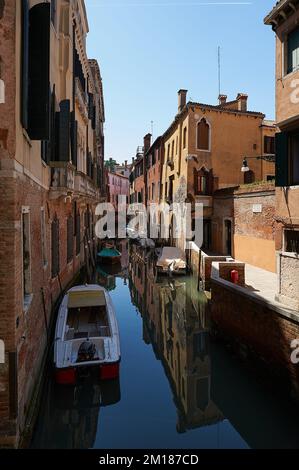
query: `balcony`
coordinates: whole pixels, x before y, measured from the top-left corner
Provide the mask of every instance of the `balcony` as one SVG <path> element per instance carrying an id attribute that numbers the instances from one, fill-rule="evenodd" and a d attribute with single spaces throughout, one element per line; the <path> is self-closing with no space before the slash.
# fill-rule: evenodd
<path id="1" fill-rule="evenodd" d="M 93 181 L 85 174 L 77 171 L 75 175 L 75 183 L 74 185 L 76 194 L 83 196 L 91 197 L 92 198 L 98 200 L 99 198 L 99 190 L 95 185 Z"/>
<path id="2" fill-rule="evenodd" d="M 88 100 L 87 95 L 83 89 L 80 81 L 78 77 L 76 77 L 75 80 L 75 96 L 76 102 L 79 108 L 80 112 L 85 120 L 88 122 Z"/>
<path id="3" fill-rule="evenodd" d="M 65 197 L 73 194 L 75 187 L 74 180 L 75 182 L 75 167 L 71 163 L 67 162 L 53 162 L 50 164 L 51 168 L 51 174 L 50 195 L 50 199 L 56 199 L 60 197 Z"/>

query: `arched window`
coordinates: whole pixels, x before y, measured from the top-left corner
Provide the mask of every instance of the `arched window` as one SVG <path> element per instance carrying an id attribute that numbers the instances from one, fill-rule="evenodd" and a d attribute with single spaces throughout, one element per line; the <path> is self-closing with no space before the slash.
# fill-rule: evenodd
<path id="1" fill-rule="evenodd" d="M 197 125 L 197 148 L 198 150 L 202 150 L 209 151 L 210 149 L 210 126 L 206 119 L 202 118 L 200 122 Z"/>

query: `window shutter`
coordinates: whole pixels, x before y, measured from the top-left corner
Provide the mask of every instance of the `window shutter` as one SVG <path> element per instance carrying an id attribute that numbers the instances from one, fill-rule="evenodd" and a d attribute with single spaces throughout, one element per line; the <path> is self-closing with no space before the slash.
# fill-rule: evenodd
<path id="1" fill-rule="evenodd" d="M 28 126 L 27 130 L 30 138 L 33 140 L 49 140 L 50 128 L 50 99 L 49 94 L 50 72 L 50 3 L 39 3 L 30 9 L 29 14 L 29 78 L 28 101 Z"/>
<path id="2" fill-rule="evenodd" d="M 75 114 L 73 111 L 72 115 L 71 124 L 71 148 L 72 162 L 74 166 L 77 166 L 77 154 L 78 144 L 77 140 L 78 132 L 78 123 L 75 119 Z"/>
<path id="3" fill-rule="evenodd" d="M 77 256 L 80 252 L 81 248 L 81 222 L 80 213 L 78 212 L 76 216 L 76 254 Z"/>
<path id="4" fill-rule="evenodd" d="M 93 117 L 93 95 L 94 94 L 90 93 L 88 95 L 88 117 L 91 121 Z"/>
<path id="5" fill-rule="evenodd" d="M 92 122 L 92 129 L 95 130 L 96 126 L 96 106 L 93 106 Z"/>
<path id="6" fill-rule="evenodd" d="M 289 155 L 288 149 L 289 145 L 288 144 L 289 138 L 287 133 L 281 133 L 276 134 L 276 187 L 283 187 L 288 186 L 289 182 Z"/>
<path id="7" fill-rule="evenodd" d="M 22 125 L 26 130 L 28 127 L 28 105 L 29 69 L 29 11 L 28 0 L 22 0 L 22 52 L 21 50 L 22 57 L 21 61 L 22 65 L 21 93 L 21 121 Z"/>
<path id="8" fill-rule="evenodd" d="M 73 239 L 73 227 L 74 225 L 72 216 L 69 216 L 67 220 L 67 263 L 69 263 L 73 258 L 73 253 L 74 251 L 73 246 L 74 248 Z"/>
<path id="9" fill-rule="evenodd" d="M 296 28 L 295 30 L 291 32 L 288 36 L 288 65 L 287 72 L 290 73 L 297 69 L 299 66 L 299 28 Z"/>
<path id="10" fill-rule="evenodd" d="M 58 113 L 58 124 L 57 122 L 58 130 L 57 141 L 58 147 L 57 145 L 58 155 L 58 161 L 69 162 L 70 160 L 70 100 L 63 100 L 60 104 L 60 113 Z"/>

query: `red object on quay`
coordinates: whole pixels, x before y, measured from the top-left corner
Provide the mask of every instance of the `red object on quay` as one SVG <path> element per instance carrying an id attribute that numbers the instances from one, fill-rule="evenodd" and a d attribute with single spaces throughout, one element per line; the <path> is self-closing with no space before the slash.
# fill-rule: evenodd
<path id="1" fill-rule="evenodd" d="M 231 274 L 231 280 L 234 284 L 238 284 L 239 278 L 239 272 L 236 270 L 232 270 L 230 274 Z"/>

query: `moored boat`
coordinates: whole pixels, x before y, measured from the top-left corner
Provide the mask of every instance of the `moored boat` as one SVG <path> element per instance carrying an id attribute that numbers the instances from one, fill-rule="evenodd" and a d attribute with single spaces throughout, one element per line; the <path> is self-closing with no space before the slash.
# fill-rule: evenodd
<path id="1" fill-rule="evenodd" d="M 115 248 L 110 246 L 106 246 L 97 255 L 100 262 L 113 264 L 120 263 L 121 259 L 121 253 Z"/>
<path id="2" fill-rule="evenodd" d="M 65 296 L 60 307 L 56 326 L 54 352 L 55 377 L 58 384 L 75 384 L 78 377 L 89 368 L 98 370 L 99 378 L 103 380 L 114 379 L 119 376 L 120 350 L 119 332 L 114 308 L 109 294 L 103 287 L 96 285 L 87 285 L 71 288 Z"/>
<path id="3" fill-rule="evenodd" d="M 176 247 L 164 247 L 156 264 L 157 268 L 157 272 L 161 274 L 186 274 L 187 270 L 187 266 L 185 253 L 180 249 Z"/>

